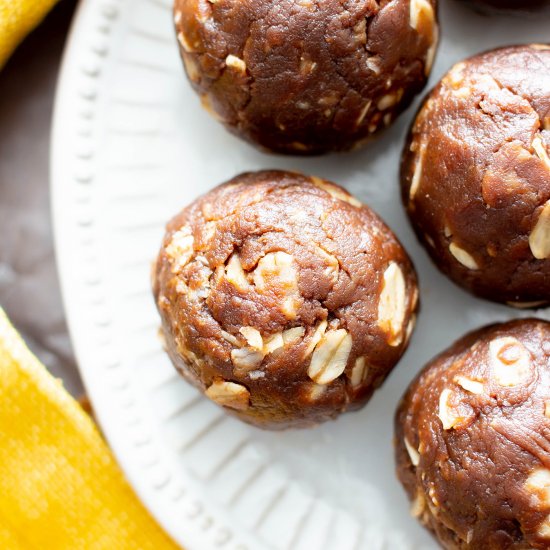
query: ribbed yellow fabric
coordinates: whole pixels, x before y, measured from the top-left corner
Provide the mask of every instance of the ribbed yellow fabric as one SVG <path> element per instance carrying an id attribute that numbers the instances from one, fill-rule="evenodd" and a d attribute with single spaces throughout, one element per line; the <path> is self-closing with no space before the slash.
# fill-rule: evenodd
<path id="1" fill-rule="evenodd" d="M 9 56 L 22 39 L 41 22 L 44 17 L 56 2 L 58 0 L 0 0 L 0 68 L 4 65 Z"/>
<path id="2" fill-rule="evenodd" d="M 0 550 L 176 550 L 176 546 L 160 528 L 142 506 L 125 480 L 110 451 L 90 418 L 64 389 L 60 382 L 53 378 L 27 348 L 0 308 Z"/>

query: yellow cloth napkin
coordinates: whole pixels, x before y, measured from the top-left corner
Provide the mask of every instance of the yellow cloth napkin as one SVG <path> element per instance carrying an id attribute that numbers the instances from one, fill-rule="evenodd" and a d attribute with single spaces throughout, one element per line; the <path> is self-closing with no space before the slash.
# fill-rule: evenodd
<path id="1" fill-rule="evenodd" d="M 30 352 L 0 308 L 0 550 L 173 550 L 177 548 L 144 509 L 126 482 L 112 455 L 91 419 Z"/>
<path id="2" fill-rule="evenodd" d="M 2 67 L 15 48 L 24 37 L 39 24 L 57 0 L 0 0 L 0 68 Z"/>

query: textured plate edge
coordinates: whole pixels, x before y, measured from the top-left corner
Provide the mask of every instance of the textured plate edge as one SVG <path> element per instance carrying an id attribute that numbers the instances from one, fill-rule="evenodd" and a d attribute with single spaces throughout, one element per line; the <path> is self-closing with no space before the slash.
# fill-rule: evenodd
<path id="1" fill-rule="evenodd" d="M 90 346 L 88 339 L 82 336 L 86 326 L 73 298 L 83 284 L 70 275 L 72 264 L 70 259 L 73 248 L 69 243 L 77 244 L 74 235 L 66 236 L 74 228 L 70 221 L 67 206 L 72 206 L 65 196 L 77 182 L 75 176 L 70 171 L 73 166 L 73 158 L 68 159 L 62 143 L 68 143 L 74 137 L 66 122 L 75 118 L 77 113 L 67 113 L 66 103 L 73 94 L 78 82 L 77 54 L 83 50 L 82 42 L 87 39 L 84 35 L 87 14 L 103 5 L 99 0 L 79 0 L 65 44 L 57 82 L 53 108 L 49 157 L 50 163 L 50 211 L 54 241 L 56 269 L 60 283 L 63 306 L 71 341 L 86 391 L 93 403 L 100 401 L 89 373 L 94 366 L 91 362 L 90 367 L 85 369 L 87 350 Z M 93 409 L 106 440 L 125 478 L 142 504 L 161 527 L 176 543 L 188 550 L 205 550 L 205 538 L 198 525 L 188 516 L 180 519 L 188 524 L 182 537 L 182 528 L 176 524 L 177 520 L 169 514 L 162 514 L 164 503 L 155 509 L 148 504 L 152 501 L 159 501 L 149 484 L 143 478 L 141 470 L 136 463 L 129 462 L 124 459 L 126 446 L 118 436 L 118 431 L 109 420 L 107 408 L 101 406 Z"/>

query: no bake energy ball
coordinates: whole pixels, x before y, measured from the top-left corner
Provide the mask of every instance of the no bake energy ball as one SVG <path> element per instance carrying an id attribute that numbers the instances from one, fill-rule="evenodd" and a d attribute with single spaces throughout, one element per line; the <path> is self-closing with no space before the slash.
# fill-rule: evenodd
<path id="1" fill-rule="evenodd" d="M 520 307 L 547 306 L 550 297 L 550 45 L 528 45 L 504 48 L 478 55 L 454 66 L 425 101 L 412 128 L 403 153 L 401 180 L 404 202 L 416 232 L 439 268 L 457 283 L 482 297 Z"/>
<path id="2" fill-rule="evenodd" d="M 412 502 L 412 513 L 431 530 L 446 550 L 521 550 L 550 548 L 550 323 L 533 319 L 491 326 L 469 334 L 427 365 L 405 394 L 396 415 L 396 447 L 397 473 Z"/>
<path id="3" fill-rule="evenodd" d="M 187 74 L 205 107 L 233 133 L 267 150 L 293 154 L 317 154 L 332 150 L 346 150 L 362 142 L 380 129 L 389 125 L 423 87 L 430 71 L 437 43 L 436 0 L 330 0 L 321 2 L 309 0 L 175 0 L 174 12 L 177 35 Z"/>
<path id="4" fill-rule="evenodd" d="M 182 211 L 169 224 L 154 270 L 154 292 L 161 319 L 168 353 L 179 372 L 214 401 L 245 421 L 264 428 L 306 427 L 338 416 L 341 412 L 361 408 L 399 360 L 406 347 L 413 328 L 418 295 L 415 272 L 406 253 L 389 228 L 372 211 L 336 185 L 320 179 L 287 172 L 265 171 L 241 175 L 207 193 Z"/>

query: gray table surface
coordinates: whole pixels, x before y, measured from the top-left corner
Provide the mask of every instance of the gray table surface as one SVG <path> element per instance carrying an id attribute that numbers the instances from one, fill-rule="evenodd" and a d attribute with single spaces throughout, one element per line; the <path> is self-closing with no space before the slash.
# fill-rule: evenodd
<path id="1" fill-rule="evenodd" d="M 83 390 L 71 347 L 64 316 L 55 262 L 50 214 L 49 185 L 49 147 L 53 99 L 62 51 L 75 5 L 75 0 L 62 0 L 42 24 L 19 48 L 0 74 L 0 303 L 31 348 L 55 376 L 63 379 L 66 388 L 74 395 L 80 395 Z"/>

